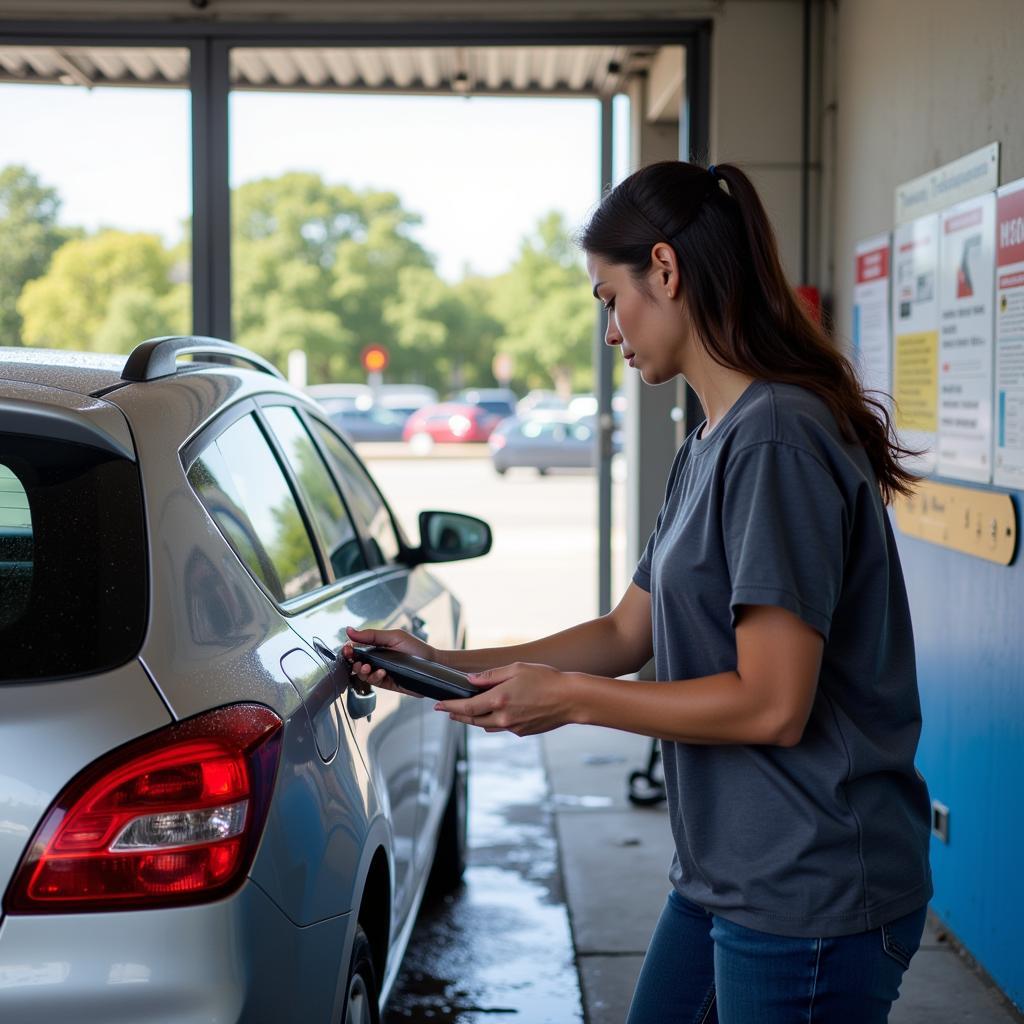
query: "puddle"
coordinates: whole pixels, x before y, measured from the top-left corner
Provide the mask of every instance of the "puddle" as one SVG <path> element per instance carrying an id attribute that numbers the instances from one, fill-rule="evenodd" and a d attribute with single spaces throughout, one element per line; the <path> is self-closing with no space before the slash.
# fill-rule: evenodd
<path id="1" fill-rule="evenodd" d="M 541 761 L 539 740 L 499 734 L 470 733 L 470 853 L 464 886 L 458 893 L 423 906 L 385 1016 L 385 1024 L 412 1022 L 419 1024 L 579 1024 L 583 1019 L 577 972 L 559 871 L 549 796 Z"/>

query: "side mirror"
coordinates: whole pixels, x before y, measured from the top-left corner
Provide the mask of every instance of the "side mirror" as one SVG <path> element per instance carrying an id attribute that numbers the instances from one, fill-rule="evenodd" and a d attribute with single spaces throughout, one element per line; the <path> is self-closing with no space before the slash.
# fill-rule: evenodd
<path id="1" fill-rule="evenodd" d="M 447 562 L 478 557 L 487 553 L 493 544 L 490 526 L 481 519 L 458 513 L 438 511 L 424 511 L 419 514 L 421 545 L 417 555 L 420 562 Z"/>

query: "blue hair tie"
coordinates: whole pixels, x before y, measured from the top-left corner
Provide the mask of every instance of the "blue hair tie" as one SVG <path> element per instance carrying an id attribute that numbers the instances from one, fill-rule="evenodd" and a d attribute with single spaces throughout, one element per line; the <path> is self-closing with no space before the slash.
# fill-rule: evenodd
<path id="1" fill-rule="evenodd" d="M 716 179 L 716 181 L 718 177 L 717 172 L 717 165 L 713 164 L 708 167 L 708 171 L 712 178 Z"/>

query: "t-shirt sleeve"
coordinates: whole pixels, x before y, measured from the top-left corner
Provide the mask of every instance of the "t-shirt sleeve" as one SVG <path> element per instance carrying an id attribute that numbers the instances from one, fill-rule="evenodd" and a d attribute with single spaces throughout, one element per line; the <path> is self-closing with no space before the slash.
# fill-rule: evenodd
<path id="1" fill-rule="evenodd" d="M 799 447 L 775 442 L 762 442 L 743 449 L 731 459 L 725 474 L 722 510 L 724 543 L 731 588 L 730 608 L 733 627 L 736 623 L 738 607 L 745 605 L 772 605 L 790 610 L 828 639 L 833 612 L 841 591 L 849 525 L 846 504 L 834 477 L 820 461 Z"/>
<path id="2" fill-rule="evenodd" d="M 666 507 L 670 499 L 685 456 L 686 444 L 677 451 L 667 478 L 665 497 L 657 518 L 655 527 L 651 534 L 634 571 L 632 579 L 637 586 L 649 593 L 651 589 L 651 565 L 655 544 L 666 513 Z"/>
<path id="3" fill-rule="evenodd" d="M 651 561 L 654 544 L 664 512 L 662 508 L 655 528 L 652 532 L 634 571 L 632 579 L 637 586 L 649 593 L 651 589 Z"/>

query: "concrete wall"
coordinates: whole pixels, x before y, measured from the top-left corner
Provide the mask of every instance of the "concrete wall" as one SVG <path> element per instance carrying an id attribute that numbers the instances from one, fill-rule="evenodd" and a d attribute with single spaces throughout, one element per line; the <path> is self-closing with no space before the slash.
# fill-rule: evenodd
<path id="1" fill-rule="evenodd" d="M 711 54 L 711 161 L 738 163 L 756 185 L 777 233 L 784 268 L 793 283 L 818 283 L 800 281 L 803 60 L 803 0 L 727 0 L 713 22 Z M 816 109 L 820 89 L 814 91 L 815 116 L 812 120 L 811 152 L 816 155 L 820 147 L 820 114 Z M 811 174 L 811 211 L 818 211 L 819 173 L 816 166 Z M 809 257 L 811 268 L 817 264 L 817 250 L 812 248 Z M 816 218 L 812 218 L 811 239 L 818 237 Z M 813 74 L 816 83 L 821 73 L 816 61 Z M 820 45 L 812 48 L 819 55 Z M 820 22 L 816 16 L 814 32 Z"/>
<path id="2" fill-rule="evenodd" d="M 1024 945 L 1019 928 L 1024 906 L 1024 874 L 1019 866 L 1024 839 L 1024 573 L 1020 559 L 1007 569 L 901 536 L 899 542 L 913 613 L 924 718 L 919 764 L 934 797 L 951 808 L 949 845 L 933 839 L 932 860 L 937 892 L 932 907 L 1017 1005 L 1024 1005 Z M 854 245 L 858 239 L 892 229 L 895 186 L 993 141 L 1002 143 L 1001 184 L 1024 176 L 1024 9 L 1018 0 L 982 0 L 973 4 L 941 0 L 830 0 L 826 37 L 834 42 L 824 83 L 835 82 L 835 150 L 826 149 L 826 175 L 834 178 L 831 231 L 836 329 L 844 342 L 850 335 Z M 1013 494 L 1020 516 L 1022 493 Z"/>

